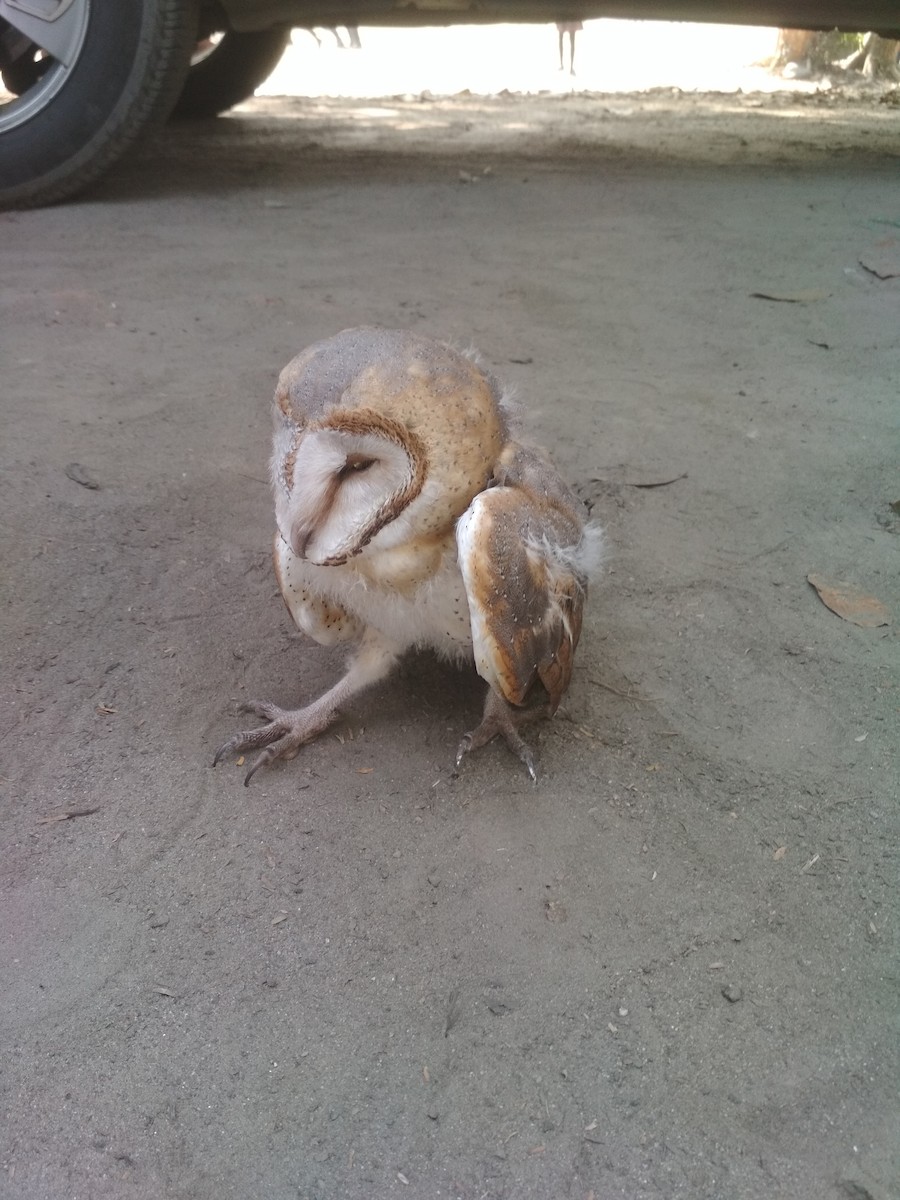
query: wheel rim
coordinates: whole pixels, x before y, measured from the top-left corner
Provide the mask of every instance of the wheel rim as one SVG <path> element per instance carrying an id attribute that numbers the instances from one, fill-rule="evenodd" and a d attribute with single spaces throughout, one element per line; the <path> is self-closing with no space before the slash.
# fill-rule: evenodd
<path id="1" fill-rule="evenodd" d="M 64 85 L 79 59 L 89 21 L 91 0 L 0 0 L 0 63 L 4 73 L 16 73 L 27 81 L 21 94 L 13 94 L 0 82 L 0 135 L 30 120 L 48 106 Z"/>

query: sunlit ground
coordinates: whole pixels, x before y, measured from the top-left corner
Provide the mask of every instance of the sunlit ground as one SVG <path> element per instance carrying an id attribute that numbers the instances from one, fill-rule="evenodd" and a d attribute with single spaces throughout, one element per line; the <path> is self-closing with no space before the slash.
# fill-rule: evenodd
<path id="1" fill-rule="evenodd" d="M 778 32 L 773 28 L 592 19 L 576 37 L 574 78 L 568 72 L 568 37 L 565 46 L 565 70 L 559 71 L 558 36 L 554 25 L 504 25 L 414 29 L 360 28 L 361 49 L 339 49 L 330 30 L 316 29 L 320 47 L 310 32 L 298 29 L 278 69 L 256 94 L 273 95 L 361 97 L 420 93 L 453 94 L 467 89 L 475 93 L 569 91 L 631 92 L 662 86 L 701 91 L 768 91 L 789 85 L 757 64 L 773 54 Z M 343 27 L 339 32 L 344 43 L 349 40 Z"/>

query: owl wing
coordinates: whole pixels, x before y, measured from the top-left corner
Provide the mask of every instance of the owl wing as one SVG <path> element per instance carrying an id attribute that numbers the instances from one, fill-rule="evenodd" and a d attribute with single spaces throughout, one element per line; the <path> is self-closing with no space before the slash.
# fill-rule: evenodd
<path id="1" fill-rule="evenodd" d="M 297 558 L 282 537 L 276 533 L 274 548 L 275 572 L 284 601 L 297 627 L 320 644 L 327 646 L 360 638 L 364 628 L 362 622 L 312 586 L 307 564 Z M 331 568 L 317 568 L 325 571 Z"/>
<path id="2" fill-rule="evenodd" d="M 549 694 L 551 711 L 555 711 L 570 682 L 575 649 L 580 636 L 586 580 L 572 568 L 573 552 L 579 541 L 582 526 L 572 516 L 524 488 L 499 485 L 478 494 L 457 524 L 458 556 L 470 609 L 476 669 L 491 686 L 513 705 L 522 705 L 538 679 Z"/>

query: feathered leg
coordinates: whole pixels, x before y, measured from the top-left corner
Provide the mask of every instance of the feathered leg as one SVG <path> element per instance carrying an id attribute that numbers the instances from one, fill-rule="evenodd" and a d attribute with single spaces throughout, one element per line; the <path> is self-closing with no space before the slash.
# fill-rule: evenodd
<path id="1" fill-rule="evenodd" d="M 216 766 L 228 754 L 260 750 L 250 765 L 244 781 L 246 787 L 257 771 L 277 758 L 290 759 L 296 756 L 301 746 L 313 740 L 333 723 L 340 706 L 353 696 L 388 675 L 397 660 L 397 647 L 377 631 L 367 628 L 344 676 L 316 701 L 302 709 L 286 710 L 267 702 L 249 702 L 241 706 L 243 711 L 251 712 L 268 722 L 256 729 L 235 734 L 217 750 L 212 765 Z"/>

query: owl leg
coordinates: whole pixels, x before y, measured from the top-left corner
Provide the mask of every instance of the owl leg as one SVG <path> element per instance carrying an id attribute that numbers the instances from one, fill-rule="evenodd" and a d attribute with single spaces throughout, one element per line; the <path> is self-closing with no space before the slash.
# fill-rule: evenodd
<path id="1" fill-rule="evenodd" d="M 465 734 L 457 750 L 456 765 L 460 765 L 465 754 L 486 744 L 499 734 L 503 737 L 511 751 L 524 763 L 532 781 L 537 781 L 533 752 L 518 732 L 518 726 L 549 714 L 549 704 L 541 704 L 524 709 L 515 708 L 493 689 L 489 688 L 486 698 L 482 721 L 476 729 Z"/>
<path id="2" fill-rule="evenodd" d="M 277 758 L 290 759 L 296 756 L 301 746 L 313 740 L 335 721 L 339 707 L 350 698 L 387 675 L 397 661 L 397 647 L 370 627 L 365 632 L 356 653 L 350 661 L 345 675 L 316 701 L 302 709 L 286 710 L 268 702 L 251 702 L 242 706 L 242 711 L 250 711 L 267 722 L 258 728 L 235 734 L 216 751 L 212 766 L 217 765 L 227 754 L 260 750 L 251 763 L 244 781 L 246 787 L 257 771 Z"/>

